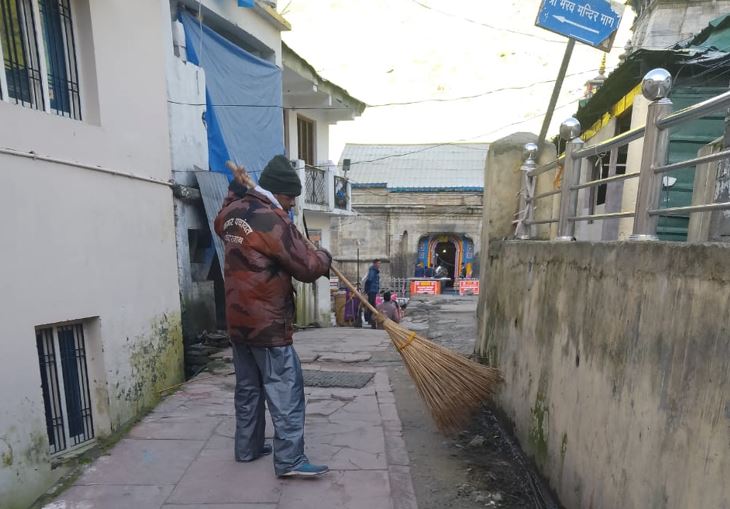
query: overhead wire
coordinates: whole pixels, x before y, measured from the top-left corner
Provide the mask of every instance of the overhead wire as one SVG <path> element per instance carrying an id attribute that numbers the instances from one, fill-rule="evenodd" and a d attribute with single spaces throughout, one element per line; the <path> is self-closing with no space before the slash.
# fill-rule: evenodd
<path id="1" fill-rule="evenodd" d="M 475 99 L 502 92 L 528 89 L 540 85 L 554 83 L 555 79 L 534 82 L 530 84 L 503 87 L 469 95 L 446 98 L 432 98 L 409 101 L 369 104 L 365 103 L 368 108 L 374 108 L 412 105 L 436 102 L 452 102 Z M 273 108 L 296 110 L 349 110 L 352 108 L 344 107 L 291 107 L 282 105 L 260 104 L 228 103 L 215 103 L 209 104 L 201 102 L 191 102 L 179 101 L 168 99 L 168 103 L 182 105 L 200 107 L 204 106 L 219 107 Z M 572 77 L 600 70 L 597 68 L 572 73 L 567 75 L 567 77 Z"/>
<path id="2" fill-rule="evenodd" d="M 547 113 L 543 112 L 542 113 L 505 125 L 490 131 L 470 138 L 466 138 L 458 140 L 426 146 L 425 148 L 400 154 L 395 154 L 370 160 L 358 161 L 353 161 L 350 166 L 379 161 L 396 157 L 403 157 L 433 149 L 441 146 L 452 145 L 461 148 L 466 148 L 461 143 L 492 134 L 500 131 L 504 129 L 530 121 L 545 115 Z M 358 192 L 362 192 L 376 196 L 382 196 L 382 194 L 367 187 L 359 187 L 373 184 L 369 183 L 364 183 L 348 178 L 349 182 L 355 185 Z M 450 213 L 439 213 L 439 217 L 463 217 L 469 214 L 464 213 Z M 556 107 L 556 111 L 570 105 L 573 101 L 572 100 Z M 325 166 L 307 165 L 310 167 L 322 170 L 326 170 Z M 359 215 L 355 218 L 352 218 L 353 223 L 357 218 L 363 218 L 370 219 L 363 215 Z"/>
<path id="3" fill-rule="evenodd" d="M 419 100 L 398 102 L 392 102 L 376 104 L 368 104 L 367 107 L 372 108 L 396 106 L 401 106 L 434 102 L 451 102 L 474 99 L 505 91 L 509 91 L 522 90 L 545 84 L 556 83 L 556 79 L 539 81 L 528 84 L 517 86 L 510 86 L 498 88 L 475 94 L 448 98 L 432 98 Z M 572 77 L 592 72 L 596 72 L 600 68 L 595 68 L 569 74 L 565 77 Z"/>
<path id="4" fill-rule="evenodd" d="M 542 37 L 538 35 L 502 27 L 499 27 L 492 25 L 457 14 L 444 11 L 433 7 L 418 0 L 412 0 L 410 1 L 424 8 L 440 14 L 462 20 L 466 22 L 487 28 L 493 30 L 507 32 L 540 40 L 545 42 L 562 44 L 566 44 L 566 40 L 559 40 Z"/>
<path id="5" fill-rule="evenodd" d="M 467 142 L 490 135 L 510 127 L 528 122 L 537 118 L 544 116 L 547 112 L 543 112 L 521 120 L 504 125 L 489 131 L 472 137 L 459 139 L 453 141 L 431 144 L 417 150 L 397 154 L 393 154 L 372 159 L 352 162 L 351 166 L 359 164 L 371 163 L 394 158 L 406 156 L 434 149 L 440 147 L 450 145 L 458 146 L 465 142 Z M 573 103 L 574 100 L 558 105 L 556 109 L 561 109 L 568 106 Z"/>

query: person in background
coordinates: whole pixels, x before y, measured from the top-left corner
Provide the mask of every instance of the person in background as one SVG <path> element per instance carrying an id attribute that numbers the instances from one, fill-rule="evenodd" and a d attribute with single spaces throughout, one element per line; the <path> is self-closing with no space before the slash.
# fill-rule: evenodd
<path id="1" fill-rule="evenodd" d="M 430 264 L 426 267 L 425 272 L 425 277 L 429 278 L 433 278 L 434 276 L 434 270 L 433 268 Z"/>
<path id="2" fill-rule="evenodd" d="M 364 288 L 365 293 L 367 294 L 369 303 L 374 307 L 376 306 L 376 298 L 380 289 L 380 273 L 381 259 L 375 259 L 372 265 L 369 269 L 368 274 L 365 281 Z M 370 324 L 373 329 L 376 328 L 376 324 L 369 309 L 365 313 L 365 318 Z"/>
<path id="3" fill-rule="evenodd" d="M 215 231 L 225 243 L 225 301 L 229 335 L 232 346 L 236 381 L 234 399 L 236 422 L 234 449 L 236 461 L 248 462 L 272 453 L 272 446 L 265 443 L 265 400 L 271 415 L 274 428 L 273 453 L 275 474 L 280 477 L 314 477 L 328 472 L 328 466 L 311 464 L 304 451 L 305 399 L 300 361 L 292 345 L 294 307 L 292 277 L 303 282 L 313 282 L 328 273 L 332 257 L 326 250 L 311 248 L 290 219 L 289 214 L 302 187 L 296 172 L 284 156 L 275 156 L 265 167 L 254 189 L 246 189 L 241 173 L 237 173 L 215 222 Z"/>
<path id="4" fill-rule="evenodd" d="M 423 278 L 425 275 L 425 270 L 424 265 L 422 262 L 418 262 L 415 269 L 414 277 L 419 278 Z"/>
<path id="5" fill-rule="evenodd" d="M 391 300 L 392 296 L 391 292 L 385 292 L 383 296 L 384 301 L 377 308 L 378 311 L 394 322 L 399 323 L 401 319 L 401 311 L 397 303 Z"/>

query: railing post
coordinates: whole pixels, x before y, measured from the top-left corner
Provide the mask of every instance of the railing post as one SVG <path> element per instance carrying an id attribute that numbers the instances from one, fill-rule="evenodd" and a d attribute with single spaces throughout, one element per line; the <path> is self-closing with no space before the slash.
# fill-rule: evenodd
<path id="1" fill-rule="evenodd" d="M 332 210 L 336 208 L 335 197 L 335 178 L 336 172 L 333 165 L 329 160 L 326 168 L 326 172 L 325 176 L 326 182 L 326 200 L 328 209 Z"/>
<path id="2" fill-rule="evenodd" d="M 672 102 L 667 97 L 671 88 L 672 80 L 671 75 L 667 70 L 659 68 L 653 70 L 646 74 L 642 82 L 642 93 L 646 99 L 652 101 L 648 109 L 643 146 L 639 180 L 635 209 L 633 232 L 628 240 L 658 240 L 656 235 L 658 220 L 658 216 L 651 216 L 648 211 L 659 208 L 662 180 L 662 175 L 655 173 L 654 168 L 666 164 L 669 141 L 669 130 L 657 128 L 657 120 L 671 113 L 673 108 Z"/>
<path id="3" fill-rule="evenodd" d="M 352 212 L 352 186 L 350 181 L 349 178 L 346 178 L 347 201 L 346 211 L 347 210 L 348 212 Z"/>
<path id="4" fill-rule="evenodd" d="M 578 199 L 578 191 L 571 188 L 579 184 L 582 159 L 574 159 L 573 154 L 583 146 L 584 142 L 579 137 L 581 130 L 581 126 L 578 120 L 574 118 L 569 118 L 560 125 L 560 137 L 567 141 L 566 145 L 564 165 L 561 186 L 557 241 L 570 241 L 575 240 L 575 222 L 573 218 L 577 215 Z"/>
<path id="5" fill-rule="evenodd" d="M 535 177 L 530 176 L 528 173 L 536 168 L 536 164 L 535 160 L 539 149 L 537 144 L 533 143 L 528 143 L 524 145 L 523 154 L 523 163 L 520 169 L 522 174 L 522 182 L 520 194 L 520 199 L 517 224 L 515 234 L 516 238 L 523 240 L 528 240 L 535 235 L 533 233 L 534 227 L 530 224 L 534 216 Z"/>
<path id="6" fill-rule="evenodd" d="M 296 200 L 296 205 L 299 211 L 303 211 L 306 200 L 307 192 L 307 183 L 305 167 L 305 162 L 302 160 L 297 159 L 297 160 L 292 161 L 295 170 L 300 180 L 302 187 L 302 192 L 300 196 Z"/>

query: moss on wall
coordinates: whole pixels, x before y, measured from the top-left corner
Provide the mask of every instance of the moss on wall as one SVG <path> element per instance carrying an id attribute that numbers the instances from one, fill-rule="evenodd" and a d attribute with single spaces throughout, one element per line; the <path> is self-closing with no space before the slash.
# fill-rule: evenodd
<path id="1" fill-rule="evenodd" d="M 129 359 L 131 371 L 127 384 L 117 383 L 115 397 L 118 401 L 127 403 L 130 415 L 119 415 L 112 426 L 116 429 L 156 404 L 160 397 L 160 390 L 184 380 L 184 352 L 181 319 L 180 313 L 169 313 L 155 318 L 150 323 L 149 332 L 131 342 L 129 349 Z"/>
<path id="2" fill-rule="evenodd" d="M 531 449 L 534 454 L 536 463 L 541 466 L 545 464 L 548 454 L 549 415 L 548 403 L 544 391 L 538 391 L 534 406 L 532 407 L 531 414 L 532 418 L 531 425 L 529 432 L 529 438 Z"/>
<path id="3" fill-rule="evenodd" d="M 687 244 L 652 242 L 569 243 L 508 241 L 491 243 L 482 314 L 486 324 L 479 351 L 488 352 L 507 379 L 497 399 L 502 410 L 512 421 L 518 438 L 567 507 L 726 507 L 730 501 L 730 489 L 725 481 L 730 464 L 730 450 L 727 439 L 730 380 L 730 314 L 730 248 L 717 244 Z"/>

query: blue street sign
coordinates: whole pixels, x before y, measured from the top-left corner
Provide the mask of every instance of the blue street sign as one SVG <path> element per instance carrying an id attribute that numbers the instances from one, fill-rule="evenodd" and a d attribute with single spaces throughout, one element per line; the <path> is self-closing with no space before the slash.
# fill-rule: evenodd
<path id="1" fill-rule="evenodd" d="M 624 5 L 616 1 L 608 0 L 543 0 L 535 24 L 540 27 L 608 52 L 611 48 L 623 14 Z"/>
<path id="2" fill-rule="evenodd" d="M 241 7 L 252 8 L 254 5 L 254 0 L 238 0 L 238 6 Z"/>

